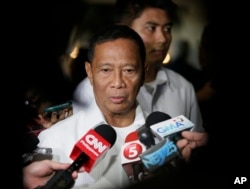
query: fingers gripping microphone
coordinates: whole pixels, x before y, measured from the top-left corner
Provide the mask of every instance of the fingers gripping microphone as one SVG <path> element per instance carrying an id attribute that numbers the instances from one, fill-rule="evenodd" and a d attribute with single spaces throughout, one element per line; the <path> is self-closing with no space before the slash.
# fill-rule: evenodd
<path id="1" fill-rule="evenodd" d="M 75 145 L 71 153 L 70 158 L 74 160 L 68 169 L 56 172 L 54 176 L 47 182 L 45 186 L 39 188 L 46 189 L 69 189 L 73 187 L 74 181 L 72 177 L 72 173 L 79 170 L 83 166 L 88 173 L 102 158 L 111 147 L 112 147 L 116 140 L 116 132 L 111 126 L 103 124 L 98 126 L 94 129 L 89 130 Z"/>

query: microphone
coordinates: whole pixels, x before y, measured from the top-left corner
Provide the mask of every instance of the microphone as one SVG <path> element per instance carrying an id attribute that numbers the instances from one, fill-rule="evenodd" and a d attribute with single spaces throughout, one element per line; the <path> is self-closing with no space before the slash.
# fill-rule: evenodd
<path id="1" fill-rule="evenodd" d="M 174 143 L 173 141 L 161 140 L 159 143 L 152 147 L 147 150 L 141 154 L 140 153 L 140 158 L 143 164 L 149 173 L 155 172 L 157 170 L 164 165 L 171 161 L 175 158 L 179 156 L 180 156 L 180 154 L 177 147 Z"/>
<path id="2" fill-rule="evenodd" d="M 74 171 L 78 171 L 83 165 L 85 169 L 88 173 L 93 168 L 113 145 L 116 140 L 116 133 L 114 129 L 108 125 L 105 124 L 97 126 L 95 129 L 90 129 L 75 145 L 69 157 L 74 160 L 68 169 L 64 170 L 57 171 L 53 177 L 47 182 L 45 186 L 39 188 L 46 189 L 68 189 L 72 188 L 74 183 L 74 179 L 72 178 L 72 174 Z"/>
<path id="3" fill-rule="evenodd" d="M 153 133 L 159 140 L 163 140 L 167 138 L 168 136 L 169 140 L 176 142 L 181 138 L 181 132 L 185 130 L 189 130 L 194 127 L 194 123 L 193 123 L 184 116 L 182 115 L 175 117 L 161 122 L 156 124 L 151 125 L 150 128 Z"/>
<path id="4" fill-rule="evenodd" d="M 186 130 L 191 128 L 195 125 L 185 117 L 183 115 L 172 118 L 168 115 L 164 113 L 160 112 L 153 112 L 148 119 L 148 123 L 146 120 L 146 125 L 160 141 L 159 143 L 151 147 L 140 155 L 140 159 L 145 167 L 150 173 L 154 172 L 164 165 L 168 165 L 166 166 L 169 167 L 170 163 L 180 163 L 177 161 L 173 162 L 172 159 L 181 159 L 181 156 L 177 147 L 175 144 L 178 139 L 182 136 L 180 135 L 181 131 Z M 157 119 L 160 115 L 163 119 Z M 167 139 L 168 135 L 170 137 Z"/>
<path id="5" fill-rule="evenodd" d="M 170 116 L 162 112 L 156 111 L 154 112 L 153 112 L 146 118 L 145 125 L 139 128 L 138 131 L 138 137 L 141 143 L 142 142 L 147 148 L 147 149 L 155 145 L 155 143 L 154 134 L 151 132 L 150 127 L 152 125 L 162 122 L 171 118 Z"/>
<path id="6" fill-rule="evenodd" d="M 165 121 L 169 119 L 172 119 L 170 118 L 172 117 L 167 114 L 159 111 L 155 111 L 151 113 L 150 113 L 147 118 L 146 121 L 146 126 L 149 127 L 152 125 Z"/>
<path id="7" fill-rule="evenodd" d="M 138 129 L 138 135 L 139 139 L 143 144 L 147 146 L 147 151 L 146 151 L 139 155 L 141 160 L 148 172 L 152 173 L 153 172 L 160 167 L 166 162 L 170 161 L 171 160 L 178 155 L 178 150 L 176 146 L 174 144 L 170 143 L 166 143 L 166 140 L 162 141 L 160 141 L 156 146 L 155 143 L 154 136 L 152 132 L 151 131 L 150 126 L 163 122 L 171 118 L 168 114 L 162 113 L 164 112 L 155 111 L 150 114 L 147 118 L 144 126 Z"/>
<path id="8" fill-rule="evenodd" d="M 121 151 L 122 153 L 121 158 L 121 162 L 122 166 L 126 173 L 129 179 L 132 184 L 136 183 L 142 180 L 145 173 L 144 172 L 143 164 L 142 163 L 139 157 L 139 156 L 142 152 L 146 150 L 146 148 L 138 139 L 138 131 L 135 131 L 128 134 L 125 140 L 125 144 L 122 146 Z"/>

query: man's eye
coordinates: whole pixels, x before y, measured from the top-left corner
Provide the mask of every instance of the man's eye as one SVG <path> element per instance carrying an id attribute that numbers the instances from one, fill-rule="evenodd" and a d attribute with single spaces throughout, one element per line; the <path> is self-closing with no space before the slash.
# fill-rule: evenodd
<path id="1" fill-rule="evenodd" d="M 105 73 L 111 71 L 108 69 L 102 69 L 101 71 Z"/>
<path id="2" fill-rule="evenodd" d="M 136 71 L 133 69 L 129 69 L 125 70 L 126 72 L 130 73 Z"/>
<path id="3" fill-rule="evenodd" d="M 130 76 L 135 74 L 136 73 L 135 69 L 125 69 L 124 72 L 126 75 L 130 75 Z"/>
<path id="4" fill-rule="evenodd" d="M 150 31 L 155 31 L 155 27 L 153 26 L 147 26 L 147 29 Z"/>
<path id="5" fill-rule="evenodd" d="M 163 27 L 165 28 L 163 29 L 165 33 L 170 33 L 171 31 L 171 27 L 169 26 L 165 26 L 167 27 Z"/>

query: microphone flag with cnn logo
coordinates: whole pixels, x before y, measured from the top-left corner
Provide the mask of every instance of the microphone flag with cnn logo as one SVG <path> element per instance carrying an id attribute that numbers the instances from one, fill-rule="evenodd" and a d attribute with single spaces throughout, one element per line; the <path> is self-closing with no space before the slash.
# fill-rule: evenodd
<path id="1" fill-rule="evenodd" d="M 86 171 L 89 172 L 95 164 L 97 164 L 98 161 L 96 160 L 100 160 L 102 155 L 104 155 L 106 152 L 111 146 L 112 145 L 94 130 L 91 129 L 76 143 L 70 155 L 70 157 L 73 161 L 74 160 L 82 153 L 84 153 L 90 158 L 85 162 L 84 166 Z"/>

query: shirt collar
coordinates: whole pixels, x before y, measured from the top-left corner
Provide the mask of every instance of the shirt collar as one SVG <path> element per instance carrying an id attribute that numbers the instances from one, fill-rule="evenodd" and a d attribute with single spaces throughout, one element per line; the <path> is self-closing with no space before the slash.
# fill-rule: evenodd
<path id="1" fill-rule="evenodd" d="M 155 81 L 157 82 L 154 84 L 159 85 L 169 82 L 169 79 L 166 72 L 165 72 L 163 67 L 162 67 L 158 70 Z"/>

